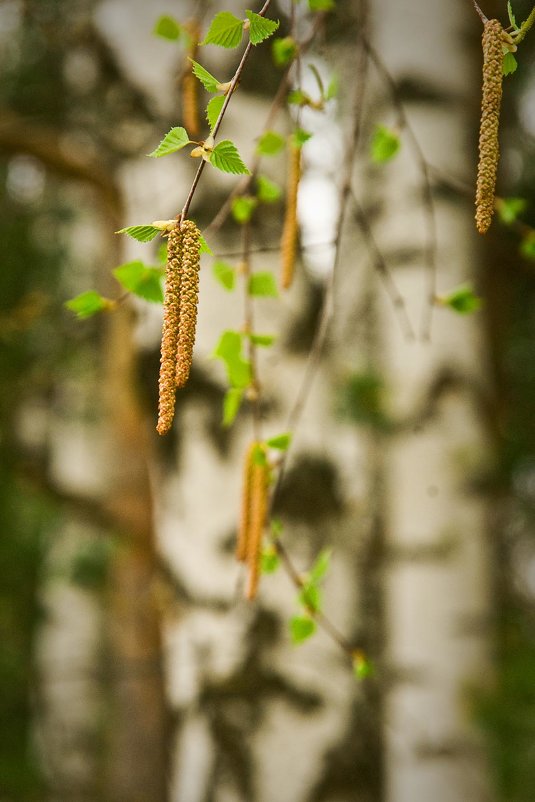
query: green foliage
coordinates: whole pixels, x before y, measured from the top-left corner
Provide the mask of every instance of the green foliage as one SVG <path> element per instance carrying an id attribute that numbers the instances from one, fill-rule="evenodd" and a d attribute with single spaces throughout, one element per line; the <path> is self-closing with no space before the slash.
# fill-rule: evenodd
<path id="1" fill-rule="evenodd" d="M 151 157 L 161 157 L 179 151 L 190 143 L 190 140 L 186 130 L 182 127 L 174 127 L 168 132 L 155 150 L 148 154 Z"/>
<path id="2" fill-rule="evenodd" d="M 250 174 L 250 172 L 243 162 L 234 143 L 229 140 L 224 140 L 215 146 L 210 156 L 210 163 L 219 170 L 223 172 L 235 174 Z"/>
<path id="3" fill-rule="evenodd" d="M 324 95 L 324 99 L 328 101 L 338 96 L 340 85 L 340 77 L 336 74 L 331 77 L 328 85 Z"/>
<path id="4" fill-rule="evenodd" d="M 527 234 L 522 241 L 520 247 L 521 252 L 524 257 L 531 260 L 535 260 L 535 231 L 534 231 Z"/>
<path id="5" fill-rule="evenodd" d="M 454 289 L 444 297 L 439 298 L 439 302 L 443 305 L 448 307 L 459 314 L 464 315 L 470 314 L 478 310 L 481 306 L 481 299 L 475 293 L 470 283 L 464 283 Z"/>
<path id="6" fill-rule="evenodd" d="M 504 54 L 502 66 L 502 72 L 504 76 L 507 76 L 514 73 L 516 70 L 518 65 L 517 61 L 515 57 L 512 52 L 508 52 Z"/>
<path id="7" fill-rule="evenodd" d="M 137 260 L 122 265 L 114 269 L 113 273 L 116 279 L 130 292 L 148 301 L 159 303 L 163 303 L 163 294 L 161 282 L 162 272 L 159 268 L 154 268 L 148 267 L 142 262 Z"/>
<path id="8" fill-rule="evenodd" d="M 304 585 L 297 596 L 300 603 L 304 608 L 312 613 L 318 612 L 321 608 L 322 604 L 322 598 L 321 591 L 317 584 L 311 582 Z"/>
<path id="9" fill-rule="evenodd" d="M 272 131 L 266 131 L 259 138 L 257 146 L 257 151 L 260 155 L 267 156 L 275 155 L 283 149 L 285 145 L 285 138 L 276 132 Z"/>
<path id="10" fill-rule="evenodd" d="M 291 141 L 294 147 L 300 148 L 311 138 L 312 134 L 298 127 L 293 133 L 291 137 Z"/>
<path id="11" fill-rule="evenodd" d="M 192 72 L 199 80 L 208 92 L 213 93 L 219 91 L 220 82 L 200 64 L 192 59 L 190 59 L 192 63 Z"/>
<path id="12" fill-rule="evenodd" d="M 245 388 L 250 384 L 251 376 L 251 372 L 250 363 L 242 356 L 242 345 L 243 335 L 237 331 L 227 330 L 222 334 L 214 352 L 214 356 L 222 360 L 226 367 L 229 383 L 232 387 L 239 388 Z"/>
<path id="13" fill-rule="evenodd" d="M 217 14 L 213 19 L 205 39 L 200 43 L 203 45 L 212 44 L 231 49 L 236 47 L 241 43 L 244 21 L 238 18 L 228 11 L 224 11 Z"/>
<path id="14" fill-rule="evenodd" d="M 218 95 L 212 98 L 211 98 L 207 105 L 206 112 L 206 117 L 209 124 L 211 130 L 214 128 L 223 107 L 225 100 L 225 95 Z"/>
<path id="15" fill-rule="evenodd" d="M 223 414 L 222 425 L 226 428 L 232 425 L 240 408 L 244 394 L 244 389 L 236 387 L 230 387 L 225 394 L 223 402 Z"/>
<path id="16" fill-rule="evenodd" d="M 263 175 L 258 175 L 256 184 L 257 188 L 257 196 L 259 201 L 263 203 L 274 203 L 278 201 L 282 195 L 282 191 L 280 186 Z"/>
<path id="17" fill-rule="evenodd" d="M 289 448 L 291 441 L 292 437 L 292 433 L 285 433 L 266 440 L 266 445 L 271 448 L 276 449 L 281 451 L 285 451 Z"/>
<path id="18" fill-rule="evenodd" d="M 357 649 L 352 656 L 352 665 L 355 678 L 361 681 L 373 675 L 374 672 L 372 664 L 364 653 Z"/>
<path id="19" fill-rule="evenodd" d="M 322 11 L 332 11 L 335 7 L 335 0 L 308 0 L 308 4 L 311 11 L 319 12 Z"/>
<path id="20" fill-rule="evenodd" d="M 280 558 L 274 545 L 269 545 L 263 549 L 261 556 L 261 569 L 262 573 L 269 574 L 275 573 L 280 566 Z"/>
<path id="21" fill-rule="evenodd" d="M 318 556 L 309 572 L 309 578 L 311 582 L 318 583 L 324 579 L 330 566 L 331 556 L 331 549 L 323 549 Z"/>
<path id="22" fill-rule="evenodd" d="M 157 21 L 153 31 L 154 34 L 170 41 L 177 41 L 181 36 L 183 31 L 181 26 L 173 17 L 166 15 L 162 15 Z"/>
<path id="23" fill-rule="evenodd" d="M 342 415 L 358 425 L 370 426 L 379 431 L 387 431 L 391 425 L 384 408 L 383 398 L 384 394 L 384 384 L 382 378 L 373 371 L 364 371 L 352 374 L 342 389 L 339 408 Z"/>
<path id="24" fill-rule="evenodd" d="M 525 199 L 517 197 L 510 197 L 497 199 L 497 209 L 499 217 L 504 224 L 511 224 L 517 220 L 518 216 L 524 212 L 527 206 L 527 202 Z"/>
<path id="25" fill-rule="evenodd" d="M 288 94 L 287 100 L 290 105 L 294 105 L 301 106 L 307 105 L 310 101 L 309 95 L 300 89 L 293 89 Z"/>
<path id="26" fill-rule="evenodd" d="M 256 207 L 258 202 L 256 198 L 245 195 L 240 195 L 233 198 L 231 208 L 232 214 L 235 221 L 240 224 L 244 224 L 249 222 Z"/>
<path id="27" fill-rule="evenodd" d="M 372 160 L 376 163 L 383 163 L 392 159 L 398 152 L 400 148 L 400 140 L 398 134 L 394 131 L 382 125 L 378 125 L 375 129 L 372 139 L 370 152 Z"/>
<path id="28" fill-rule="evenodd" d="M 510 0 L 508 0 L 507 5 L 508 14 L 510 23 L 513 27 L 513 28 L 518 29 L 515 16 L 513 12 L 512 7 Z"/>
<path id="29" fill-rule="evenodd" d="M 248 336 L 253 344 L 257 346 L 264 347 L 269 347 L 275 342 L 276 338 L 274 335 L 259 334 L 255 333 L 250 333 Z"/>
<path id="30" fill-rule="evenodd" d="M 228 291 L 234 291 L 236 280 L 236 271 L 231 265 L 226 262 L 220 260 L 214 261 L 213 268 L 212 267 L 214 278 Z"/>
<path id="31" fill-rule="evenodd" d="M 201 254 L 205 253 L 211 256 L 213 255 L 213 252 L 203 235 L 200 235 L 200 246 L 199 253 Z"/>
<path id="32" fill-rule="evenodd" d="M 138 225 L 124 228 L 114 233 L 121 234 L 126 234 L 136 240 L 144 243 L 152 241 L 157 235 L 161 233 L 161 229 L 153 225 Z"/>
<path id="33" fill-rule="evenodd" d="M 249 281 L 248 288 L 248 292 L 251 296 L 268 297 L 278 297 L 278 293 L 276 281 L 274 275 L 270 272 L 258 272 L 251 275 Z"/>
<path id="34" fill-rule="evenodd" d="M 249 21 L 249 37 L 252 45 L 257 45 L 271 36 L 279 27 L 279 22 L 264 17 L 247 9 L 246 12 L 246 16 Z"/>
<path id="35" fill-rule="evenodd" d="M 314 620 L 307 616 L 294 616 L 290 621 L 290 630 L 292 641 L 295 645 L 299 645 L 311 637 L 316 632 L 316 624 Z"/>
<path id="36" fill-rule="evenodd" d="M 263 466 L 267 465 L 267 458 L 264 446 L 262 443 L 258 443 L 253 450 L 252 459 L 254 464 Z"/>
<path id="37" fill-rule="evenodd" d="M 90 317 L 106 309 L 109 309 L 113 302 L 103 297 L 96 291 L 91 290 L 82 293 L 72 299 L 65 302 L 65 307 L 74 313 L 78 318 L 82 319 Z"/>
<path id="38" fill-rule="evenodd" d="M 115 545 L 111 538 L 96 537 L 81 547 L 73 560 L 70 569 L 71 580 L 78 585 L 87 589 L 100 589 L 104 587 L 107 575 L 109 563 Z"/>
<path id="39" fill-rule="evenodd" d="M 297 45 L 295 41 L 290 35 L 286 37 L 280 37 L 275 39 L 272 44 L 272 55 L 274 63 L 277 67 L 284 67 L 290 63 L 295 57 L 297 53 Z"/>

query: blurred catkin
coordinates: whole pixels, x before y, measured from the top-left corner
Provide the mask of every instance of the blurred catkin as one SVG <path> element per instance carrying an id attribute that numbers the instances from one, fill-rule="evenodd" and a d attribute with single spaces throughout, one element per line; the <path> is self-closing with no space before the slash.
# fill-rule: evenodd
<path id="1" fill-rule="evenodd" d="M 159 406 L 157 430 L 160 435 L 166 434 L 170 430 L 174 416 L 175 400 L 177 348 L 178 336 L 182 249 L 182 232 L 176 228 L 169 233 L 167 260 L 165 278 L 164 313 L 161 346 L 161 355 L 159 381 Z"/>
<path id="2" fill-rule="evenodd" d="M 258 444 L 253 441 L 246 452 L 243 470 L 243 480 L 241 504 L 241 510 L 237 543 L 236 550 L 236 557 L 238 561 L 245 562 L 247 558 L 251 516 L 251 492 L 254 461 L 254 455 Z"/>
<path id="3" fill-rule="evenodd" d="M 190 136 L 194 139 L 198 138 L 200 131 L 200 127 L 198 101 L 198 93 L 199 83 L 192 71 L 192 64 L 191 59 L 195 60 L 197 56 L 198 44 L 200 37 L 200 28 L 197 20 L 191 20 L 185 26 L 189 39 L 189 43 L 181 81 L 182 114 L 184 125 Z"/>
<path id="4" fill-rule="evenodd" d="M 269 467 L 264 460 L 261 464 L 254 459 L 251 476 L 250 507 L 250 520 L 247 550 L 247 560 L 249 571 L 246 592 L 246 598 L 251 601 L 256 597 L 260 575 L 262 544 L 263 534 L 267 515 L 268 507 Z"/>
<path id="5" fill-rule="evenodd" d="M 282 259 L 281 278 L 281 285 L 283 289 L 288 289 L 292 283 L 296 257 L 298 232 L 297 219 L 297 202 L 299 183 L 301 175 L 301 148 L 292 143 L 290 146 L 287 190 L 286 209 L 281 242 L 281 255 Z"/>
<path id="6" fill-rule="evenodd" d="M 181 225 L 182 241 L 181 280 L 180 285 L 178 335 L 176 351 L 176 388 L 182 388 L 188 380 L 191 367 L 196 328 L 199 282 L 200 252 L 200 231 L 192 220 L 186 220 Z"/>
<path id="7" fill-rule="evenodd" d="M 499 144 L 498 137 L 500 109 L 502 94 L 503 31 L 500 21 L 493 19 L 485 22 L 482 41 L 483 49 L 483 85 L 479 143 L 479 157 L 476 196 L 476 224 L 478 232 L 483 234 L 489 228 L 494 210 L 494 197 L 499 154 Z"/>

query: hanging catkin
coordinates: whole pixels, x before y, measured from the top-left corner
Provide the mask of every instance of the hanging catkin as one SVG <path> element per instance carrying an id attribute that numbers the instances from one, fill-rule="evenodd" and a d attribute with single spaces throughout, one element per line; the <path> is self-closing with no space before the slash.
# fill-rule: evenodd
<path id="1" fill-rule="evenodd" d="M 182 246 L 182 232 L 177 227 L 168 234 L 168 249 L 165 279 L 164 313 L 161 346 L 161 355 L 159 381 L 159 408 L 157 430 L 160 435 L 166 434 L 170 429 L 173 421 L 175 404 L 176 368 L 179 316 L 179 305 L 181 274 Z"/>
<path id="2" fill-rule="evenodd" d="M 182 223 L 181 229 L 182 235 L 182 252 L 179 306 L 178 336 L 176 352 L 176 388 L 182 388 L 188 380 L 191 367 L 196 328 L 199 281 L 200 253 L 200 233 L 195 223 L 189 219 Z"/>
<path id="3" fill-rule="evenodd" d="M 292 283 L 296 257 L 298 232 L 297 217 L 297 204 L 298 190 L 301 173 L 301 148 L 292 143 L 290 147 L 287 191 L 286 210 L 281 241 L 282 268 L 281 273 L 281 285 L 283 289 L 288 289 Z"/>
<path id="4" fill-rule="evenodd" d="M 182 114 L 184 125 L 190 137 L 197 139 L 200 132 L 200 127 L 198 103 L 198 91 L 199 83 L 192 71 L 192 60 L 196 60 L 200 33 L 199 23 L 195 20 L 192 20 L 185 25 L 189 38 L 189 43 L 181 81 Z"/>
<path id="5" fill-rule="evenodd" d="M 254 463 L 254 457 L 258 444 L 253 441 L 246 452 L 243 471 L 243 480 L 241 506 L 241 510 L 236 551 L 236 557 L 238 561 L 245 562 L 247 558 L 251 518 L 251 495 L 252 479 Z"/>
<path id="6" fill-rule="evenodd" d="M 500 21 L 493 19 L 485 22 L 482 41 L 483 47 L 483 87 L 479 142 L 479 157 L 476 196 L 476 224 L 478 232 L 483 234 L 489 228 L 494 210 L 494 197 L 499 154 L 498 129 L 502 93 L 503 31 Z"/>
<path id="7" fill-rule="evenodd" d="M 268 503 L 269 467 L 266 460 L 259 463 L 253 456 L 253 463 L 251 475 L 250 500 L 250 519 L 247 549 L 247 562 L 249 570 L 246 592 L 246 598 L 251 601 L 256 597 L 259 581 L 263 534 L 267 515 Z"/>

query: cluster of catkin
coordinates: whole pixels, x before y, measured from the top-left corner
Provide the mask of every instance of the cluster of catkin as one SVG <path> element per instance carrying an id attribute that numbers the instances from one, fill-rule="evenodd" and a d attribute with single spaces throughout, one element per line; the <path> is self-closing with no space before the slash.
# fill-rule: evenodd
<path id="1" fill-rule="evenodd" d="M 237 559 L 248 566 L 248 574 L 246 592 L 247 599 L 251 600 L 255 598 L 258 588 L 261 566 L 262 539 L 268 511 L 268 492 L 270 477 L 270 471 L 265 451 L 263 444 L 255 441 L 249 447 L 246 453 L 244 469 L 241 512 L 236 553 Z"/>
<path id="2" fill-rule="evenodd" d="M 494 210 L 496 180 L 499 156 L 499 143 L 498 139 L 499 121 L 502 92 L 502 73 L 504 34 L 501 24 L 497 19 L 485 21 L 482 41 L 483 51 L 483 85 L 479 143 L 479 157 L 476 194 L 476 226 L 479 233 L 484 234 L 489 228 Z"/>
<path id="3" fill-rule="evenodd" d="M 191 366 L 196 327 L 199 280 L 200 252 L 200 233 L 195 223 L 187 219 L 169 233 L 165 283 L 164 307 L 159 384 L 159 405 L 157 431 L 161 436 L 170 430 L 174 415 L 176 390 L 184 386 L 189 376 Z"/>
<path id="4" fill-rule="evenodd" d="M 283 289 L 288 289 L 291 285 L 294 273 L 297 250 L 298 235 L 297 206 L 298 191 L 302 168 L 301 161 L 301 147 L 292 142 L 289 147 L 289 159 L 287 183 L 287 191 L 286 208 L 281 241 L 281 255 L 282 259 L 281 272 L 281 285 Z"/>

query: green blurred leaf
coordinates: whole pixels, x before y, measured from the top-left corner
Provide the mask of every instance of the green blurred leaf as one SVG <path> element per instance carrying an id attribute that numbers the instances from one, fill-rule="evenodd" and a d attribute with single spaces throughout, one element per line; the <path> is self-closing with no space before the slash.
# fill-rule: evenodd
<path id="1" fill-rule="evenodd" d="M 313 135 L 303 129 L 299 128 L 292 133 L 291 140 L 293 146 L 297 148 L 301 148 Z"/>
<path id="2" fill-rule="evenodd" d="M 269 347 L 275 342 L 276 338 L 274 335 L 268 335 L 252 333 L 248 335 L 251 341 L 256 345 L 262 347 Z"/>
<path id="3" fill-rule="evenodd" d="M 148 301 L 159 303 L 163 303 L 163 294 L 161 281 L 162 274 L 160 269 L 145 266 L 141 261 L 137 260 L 122 265 L 114 269 L 112 273 L 125 289 Z"/>
<path id="4" fill-rule="evenodd" d="M 527 206 L 527 202 L 526 199 L 515 197 L 497 199 L 497 209 L 499 217 L 503 223 L 508 224 L 515 222 L 519 215 L 524 212 Z"/>
<path id="5" fill-rule="evenodd" d="M 272 44 L 272 53 L 274 64 L 278 67 L 283 67 L 290 63 L 297 53 L 297 45 L 295 41 L 291 36 L 280 38 L 276 38 Z"/>
<path id="6" fill-rule="evenodd" d="M 218 260 L 214 262 L 212 270 L 215 278 L 227 291 L 231 291 L 235 289 L 236 275 L 235 270 L 229 263 Z"/>
<path id="7" fill-rule="evenodd" d="M 440 303 L 450 308 L 459 314 L 465 315 L 470 314 L 478 310 L 481 306 L 481 300 L 474 292 L 472 286 L 468 283 L 464 283 L 451 291 L 448 295 L 439 298 Z"/>
<path id="8" fill-rule="evenodd" d="M 156 158 L 171 154 L 187 146 L 190 142 L 189 136 L 183 127 L 174 127 L 168 132 L 155 150 L 148 155 Z"/>
<path id="9" fill-rule="evenodd" d="M 518 65 L 517 61 L 515 57 L 512 52 L 508 52 L 503 55 L 502 70 L 503 76 L 507 76 L 514 73 L 516 70 Z"/>
<path id="10" fill-rule="evenodd" d="M 249 30 L 249 37 L 252 44 L 257 45 L 272 35 L 279 28 L 279 22 L 269 19 L 249 10 L 246 10 L 246 16 L 250 23 Z"/>
<path id="11" fill-rule="evenodd" d="M 508 14 L 510 23 L 514 28 L 518 30 L 518 27 L 516 21 L 515 16 L 513 12 L 512 7 L 510 0 L 508 0 L 507 5 Z"/>
<path id="12" fill-rule="evenodd" d="M 225 394 L 223 402 L 223 415 L 222 424 L 225 428 L 231 426 L 235 419 L 240 408 L 244 394 L 244 390 L 236 387 L 231 387 Z"/>
<path id="13" fill-rule="evenodd" d="M 293 89 L 288 94 L 287 100 L 289 104 L 294 105 L 300 106 L 307 105 L 310 100 L 309 95 L 300 89 Z"/>
<path id="14" fill-rule="evenodd" d="M 203 235 L 200 235 L 200 244 L 199 253 L 202 254 L 204 253 L 208 255 L 213 256 L 213 252 Z"/>
<path id="15" fill-rule="evenodd" d="M 261 155 L 274 155 L 280 152 L 285 147 L 285 138 L 276 132 L 272 131 L 267 131 L 261 135 L 258 141 L 257 148 L 257 152 Z"/>
<path id="16" fill-rule="evenodd" d="M 373 675 L 373 665 L 363 653 L 357 650 L 353 655 L 352 660 L 353 668 L 353 672 L 356 678 L 360 681 Z"/>
<path id="17" fill-rule="evenodd" d="M 252 456 L 253 463 L 259 465 L 264 466 L 268 464 L 267 457 L 264 444 L 259 442 L 255 447 L 253 451 Z"/>
<path id="18" fill-rule="evenodd" d="M 242 357 L 242 345 L 243 335 L 237 331 L 227 330 L 222 334 L 214 352 L 214 356 L 221 359 L 224 363 L 226 368 L 230 385 L 236 388 L 245 388 L 250 384 L 251 376 L 250 363 Z"/>
<path id="19" fill-rule="evenodd" d="M 251 296 L 272 297 L 278 297 L 278 292 L 275 279 L 272 273 L 268 272 L 257 272 L 250 276 L 248 287 L 248 292 Z"/>
<path id="20" fill-rule="evenodd" d="M 315 583 L 306 583 L 301 589 L 298 595 L 299 601 L 305 609 L 313 613 L 317 612 L 321 610 L 322 602 L 321 590 Z"/>
<path id="21" fill-rule="evenodd" d="M 308 0 L 308 4 L 311 11 L 329 11 L 335 8 L 335 0 Z"/>
<path id="22" fill-rule="evenodd" d="M 82 319 L 90 317 L 106 309 L 109 309 L 113 302 L 101 296 L 98 292 L 90 290 L 82 293 L 72 299 L 65 302 L 65 307 L 74 313 L 78 318 Z"/>
<path id="23" fill-rule="evenodd" d="M 259 201 L 263 203 L 273 203 L 278 201 L 281 197 L 282 191 L 279 185 L 272 181 L 264 175 L 258 175 L 257 180 L 257 196 Z"/>
<path id="24" fill-rule="evenodd" d="M 258 202 L 256 198 L 249 196 L 243 195 L 233 198 L 231 206 L 232 215 L 235 221 L 240 224 L 244 224 L 249 222 L 256 207 Z"/>
<path id="25" fill-rule="evenodd" d="M 371 157 L 374 162 L 379 163 L 383 163 L 390 160 L 396 155 L 400 148 L 400 140 L 398 134 L 394 131 L 382 125 L 377 125 L 371 143 Z"/>
<path id="26" fill-rule="evenodd" d="M 190 59 L 192 66 L 192 72 L 199 80 L 207 91 L 211 93 L 214 93 L 218 91 L 218 86 L 220 82 L 200 64 L 192 59 Z"/>
<path id="27" fill-rule="evenodd" d="M 229 140 L 224 140 L 214 147 L 210 157 L 210 163 L 219 170 L 227 173 L 238 174 L 250 174 L 250 172 L 243 162 L 234 143 Z"/>
<path id="28" fill-rule="evenodd" d="M 136 240 L 142 242 L 151 242 L 157 235 L 161 233 L 160 229 L 151 225 L 137 225 L 124 228 L 114 233 L 121 234 L 126 234 Z"/>
<path id="29" fill-rule="evenodd" d="M 158 246 L 157 253 L 157 260 L 160 265 L 165 266 L 167 261 L 167 243 L 163 242 Z"/>
<path id="30" fill-rule="evenodd" d="M 205 38 L 201 44 L 203 45 L 212 44 L 228 48 L 236 48 L 240 43 L 242 38 L 243 28 L 243 20 L 237 18 L 231 13 L 227 11 L 223 11 L 215 15 Z"/>
<path id="31" fill-rule="evenodd" d="M 292 433 L 285 433 L 266 440 L 266 445 L 274 449 L 285 451 L 289 448 L 292 438 Z"/>
<path id="32" fill-rule="evenodd" d="M 320 552 L 309 573 L 309 577 L 312 582 L 317 583 L 321 581 L 325 576 L 330 566 L 331 554 L 331 549 L 325 549 Z"/>
<path id="33" fill-rule="evenodd" d="M 333 99 L 338 96 L 340 85 L 340 81 L 339 76 L 336 74 L 331 77 L 324 96 L 325 100 L 329 100 Z"/>
<path id="34" fill-rule="evenodd" d="M 315 633 L 316 629 L 315 621 L 308 617 L 300 616 L 296 616 L 291 619 L 289 624 L 291 636 L 293 643 L 297 645 L 302 643 L 311 637 Z"/>
<path id="35" fill-rule="evenodd" d="M 94 590 L 104 588 L 111 557 L 117 544 L 109 537 L 95 537 L 92 541 L 82 546 L 74 558 L 70 567 L 70 577 L 72 582 L 83 588 Z"/>
<path id="36" fill-rule="evenodd" d="M 216 123 L 225 101 L 225 95 L 218 95 L 212 98 L 211 98 L 207 105 L 206 112 L 206 117 L 209 124 L 211 130 L 213 129 Z"/>
<path id="37" fill-rule="evenodd" d="M 525 236 L 520 245 L 520 250 L 523 256 L 531 260 L 535 259 L 535 231 Z"/>
<path id="38" fill-rule="evenodd" d="M 182 33 L 182 27 L 173 17 L 166 15 L 162 15 L 157 21 L 154 28 L 153 33 L 160 37 L 170 41 L 175 41 L 179 39 Z"/>
<path id="39" fill-rule="evenodd" d="M 261 569 L 262 573 L 271 574 L 277 571 L 280 565 L 280 559 L 274 546 L 268 546 L 263 551 L 261 555 Z"/>

